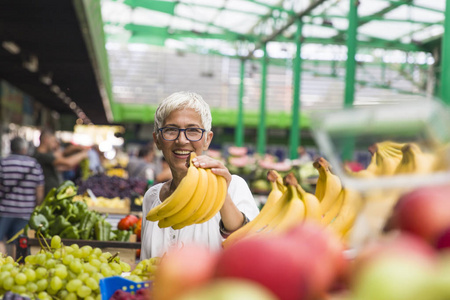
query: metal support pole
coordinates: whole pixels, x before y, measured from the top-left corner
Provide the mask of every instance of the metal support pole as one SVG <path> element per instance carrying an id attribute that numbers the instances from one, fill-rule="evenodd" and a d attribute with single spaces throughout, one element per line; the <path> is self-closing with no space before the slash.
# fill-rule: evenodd
<path id="1" fill-rule="evenodd" d="M 301 78 L 301 68 L 302 64 L 301 51 L 302 42 L 301 40 L 303 23 L 301 19 L 296 21 L 297 29 L 295 37 L 296 47 L 296 55 L 294 59 L 293 72 L 293 92 L 292 115 L 292 123 L 290 133 L 290 142 L 289 147 L 290 159 L 293 160 L 298 157 L 298 153 L 297 149 L 300 143 L 301 136 L 300 119 L 300 110 Z"/>
<path id="2" fill-rule="evenodd" d="M 448 105 L 450 105 L 450 57 L 449 53 L 450 49 L 450 0 L 446 0 L 446 5 L 444 27 L 444 34 L 442 39 L 442 43 L 441 58 L 442 56 L 441 64 L 440 85 L 441 97 L 442 101 Z"/>
<path id="3" fill-rule="evenodd" d="M 242 147 L 244 143 L 244 120 L 243 115 L 244 117 L 243 109 L 244 111 L 243 103 L 244 91 L 245 69 L 245 64 L 246 60 L 241 58 L 240 63 L 240 80 L 238 106 L 238 116 L 237 125 L 235 133 L 235 145 L 239 147 Z"/>
<path id="4" fill-rule="evenodd" d="M 357 40 L 357 31 L 358 21 L 357 8 L 359 4 L 359 0 L 350 0 L 349 11 L 348 19 L 349 23 L 347 31 L 347 51 L 346 74 L 345 96 L 344 103 L 344 108 L 348 108 L 353 107 L 355 90 L 356 59 L 355 58 L 356 54 Z M 344 143 L 342 155 L 343 160 L 353 160 L 354 144 L 354 139 L 350 136 Z"/>
<path id="5" fill-rule="evenodd" d="M 265 123 L 266 115 L 266 92 L 267 70 L 268 56 L 267 54 L 266 43 L 264 43 L 262 49 L 264 53 L 261 65 L 262 66 L 261 77 L 261 89 L 260 110 L 259 123 L 257 137 L 257 153 L 261 155 L 265 155 L 266 149 L 266 121 Z"/>

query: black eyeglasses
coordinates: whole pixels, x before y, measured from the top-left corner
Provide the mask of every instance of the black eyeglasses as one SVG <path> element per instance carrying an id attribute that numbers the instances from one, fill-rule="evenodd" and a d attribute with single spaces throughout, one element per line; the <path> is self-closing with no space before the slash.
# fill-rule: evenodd
<path id="1" fill-rule="evenodd" d="M 158 129 L 161 133 L 163 139 L 169 141 L 173 141 L 177 139 L 178 139 L 180 132 L 184 132 L 186 139 L 193 142 L 198 141 L 202 139 L 203 135 L 206 130 L 201 128 L 190 128 L 182 129 L 175 127 L 165 127 L 161 128 Z"/>

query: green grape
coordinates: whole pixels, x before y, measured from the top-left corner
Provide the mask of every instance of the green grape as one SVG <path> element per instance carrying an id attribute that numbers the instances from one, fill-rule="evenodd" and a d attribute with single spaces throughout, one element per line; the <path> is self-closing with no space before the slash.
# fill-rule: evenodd
<path id="1" fill-rule="evenodd" d="M 48 285 L 48 280 L 43 278 L 41 279 L 39 279 L 36 283 L 37 287 L 37 291 L 43 291 L 47 289 Z"/>
<path id="2" fill-rule="evenodd" d="M 55 275 L 59 277 L 60 279 L 64 279 L 68 276 L 68 272 L 66 266 L 61 264 L 55 268 Z"/>
<path id="3" fill-rule="evenodd" d="M 74 250 L 74 248 L 70 246 L 66 246 L 65 245 L 64 250 L 66 254 L 71 254 Z"/>
<path id="4" fill-rule="evenodd" d="M 7 256 L 5 259 L 5 263 L 13 264 L 14 265 L 15 263 L 14 258 L 10 256 Z"/>
<path id="5" fill-rule="evenodd" d="M 38 289 L 37 283 L 31 282 L 27 282 L 26 285 L 26 290 L 31 293 L 35 293 Z"/>
<path id="6" fill-rule="evenodd" d="M 78 274 L 82 271 L 83 267 L 82 262 L 81 264 L 80 260 L 73 260 L 69 265 L 69 269 L 75 273 Z"/>
<path id="7" fill-rule="evenodd" d="M 88 296 L 83 299 L 87 300 L 94 300 L 96 299 L 92 296 Z"/>
<path id="8" fill-rule="evenodd" d="M 82 298 L 86 298 L 88 296 L 92 293 L 92 291 L 89 287 L 82 285 L 84 286 L 79 287 L 77 290 L 77 295 Z"/>
<path id="9" fill-rule="evenodd" d="M 47 258 L 45 254 L 46 253 L 38 253 L 36 256 L 36 264 L 41 265 L 43 266 L 45 263 Z"/>
<path id="10" fill-rule="evenodd" d="M 72 255 L 76 258 L 81 258 L 82 256 L 82 250 L 80 249 L 74 249 L 74 252 L 73 250 Z"/>
<path id="11" fill-rule="evenodd" d="M 66 287 L 67 291 L 71 292 L 75 292 L 79 287 L 83 285 L 83 282 L 79 279 L 73 279 L 68 282 Z"/>
<path id="12" fill-rule="evenodd" d="M 26 276 L 28 282 L 29 281 L 34 282 L 36 279 L 36 272 L 32 269 L 26 268 L 28 269 L 24 269 L 23 272 Z"/>
<path id="13" fill-rule="evenodd" d="M 129 264 L 122 261 L 121 260 L 120 265 L 122 272 L 129 272 L 131 270 L 131 266 Z"/>
<path id="14" fill-rule="evenodd" d="M 11 291 L 14 293 L 22 295 L 26 293 L 27 291 L 25 286 L 23 285 L 16 285 L 12 287 Z"/>
<path id="15" fill-rule="evenodd" d="M 116 275 L 120 275 L 122 273 L 122 269 L 120 265 L 121 264 L 115 263 L 117 262 L 113 262 L 109 264 L 111 265 L 110 266 L 113 271 L 115 274 Z"/>
<path id="16" fill-rule="evenodd" d="M 27 256 L 26 256 L 24 260 L 26 264 L 28 264 L 32 265 L 36 263 L 36 257 L 33 255 L 29 255 Z"/>
<path id="17" fill-rule="evenodd" d="M 19 272 L 20 272 L 18 268 L 14 268 L 10 270 L 10 276 L 14 278 Z"/>
<path id="18" fill-rule="evenodd" d="M 52 298 L 47 292 L 43 291 L 41 291 L 37 296 L 38 299 L 41 300 L 51 300 Z"/>
<path id="19" fill-rule="evenodd" d="M 104 258 L 108 259 L 113 256 L 112 255 L 110 252 L 105 252 L 101 254 L 100 257 L 104 257 Z"/>
<path id="20" fill-rule="evenodd" d="M 69 246 L 71 247 L 75 250 L 76 250 L 80 249 L 79 245 L 75 243 Z"/>
<path id="21" fill-rule="evenodd" d="M 97 247 L 93 249 L 92 254 L 96 255 L 97 257 L 102 256 L 100 255 L 104 252 L 99 248 Z"/>
<path id="22" fill-rule="evenodd" d="M 48 274 L 48 272 L 46 268 L 42 267 L 38 267 L 35 271 L 36 278 L 39 279 L 43 278 L 47 278 Z"/>
<path id="23" fill-rule="evenodd" d="M 54 258 L 56 259 L 60 259 L 62 256 L 61 249 L 56 249 L 53 254 Z"/>
<path id="24" fill-rule="evenodd" d="M 98 273 L 98 272 L 94 274 L 93 277 L 98 283 L 100 280 L 100 279 L 105 278 L 103 274 L 102 273 Z"/>
<path id="25" fill-rule="evenodd" d="M 62 260 L 63 264 L 68 265 L 74 260 L 74 256 L 72 254 L 68 254 L 64 256 Z M 73 248 L 67 247 L 71 249 Z"/>
<path id="26" fill-rule="evenodd" d="M 27 281 L 27 276 L 23 273 L 19 273 L 13 278 L 15 279 L 15 283 L 18 285 L 25 285 Z"/>
<path id="27" fill-rule="evenodd" d="M 99 269 L 101 264 L 102 264 L 100 260 L 96 258 L 94 259 L 90 259 L 89 262 L 91 265 L 98 269 Z"/>
<path id="28" fill-rule="evenodd" d="M 84 263 L 83 266 L 83 271 L 87 273 L 92 274 L 96 273 L 98 270 L 97 268 L 92 265 L 88 263 Z"/>
<path id="29" fill-rule="evenodd" d="M 94 278 L 90 277 L 88 278 L 83 282 L 87 285 L 85 286 L 87 286 L 92 290 L 97 290 L 99 288 L 99 284 L 98 283 Z"/>
<path id="30" fill-rule="evenodd" d="M 61 240 L 60 236 L 56 235 L 52 237 L 51 242 L 51 248 L 56 249 L 62 248 L 61 247 Z"/>
<path id="31" fill-rule="evenodd" d="M 95 297 L 95 300 L 102 300 L 102 296 L 103 295 L 99 294 Z"/>
<path id="32" fill-rule="evenodd" d="M 63 290 L 59 290 L 57 294 L 57 297 L 60 299 L 66 299 L 66 298 L 69 293 L 67 290 L 61 289 Z"/>
<path id="33" fill-rule="evenodd" d="M 39 292 L 39 293 L 37 297 L 40 300 L 51 300 L 52 298 L 47 292 L 43 291 Z"/>
<path id="34" fill-rule="evenodd" d="M 113 276 L 113 272 L 111 268 L 109 266 L 107 267 L 100 268 L 102 269 L 100 270 L 103 276 L 104 275 L 105 277 L 109 277 Z"/>
<path id="35" fill-rule="evenodd" d="M 3 284 L 3 288 L 8 291 L 10 291 L 15 284 L 15 282 L 13 277 L 8 277 L 4 279 Z"/>
<path id="36" fill-rule="evenodd" d="M 72 292 L 71 292 L 66 296 L 65 300 L 77 300 L 78 298 L 76 293 Z"/>
<path id="37" fill-rule="evenodd" d="M 56 265 L 56 260 L 52 258 L 48 258 L 44 265 L 47 269 L 49 269 L 54 268 Z"/>
<path id="38" fill-rule="evenodd" d="M 82 254 L 81 258 L 85 258 L 89 257 L 93 250 L 93 248 L 91 246 L 87 245 L 80 247 Z"/>
<path id="39" fill-rule="evenodd" d="M 10 272 L 8 271 L 1 271 L 0 274 L 0 288 L 1 286 L 1 282 L 3 282 L 5 278 L 9 277 L 10 276 Z"/>
<path id="40" fill-rule="evenodd" d="M 61 289 L 63 285 L 62 279 L 57 276 L 54 276 L 50 281 L 50 287 L 55 291 L 57 291 Z"/>
<path id="41" fill-rule="evenodd" d="M 50 252 L 45 252 L 46 259 L 49 259 L 53 257 L 53 254 Z"/>
<path id="42" fill-rule="evenodd" d="M 89 273 L 80 273 L 77 278 L 81 280 L 82 281 L 83 281 L 87 278 L 91 276 L 90 275 Z"/>
<path id="43" fill-rule="evenodd" d="M 10 272 L 14 267 L 14 265 L 10 263 L 4 263 L 6 264 L 2 265 L 1 271 L 6 271 Z"/>
<path id="44" fill-rule="evenodd" d="M 47 293 L 53 296 L 55 296 L 57 294 L 58 290 L 54 290 L 51 286 L 49 286 L 46 291 L 47 291 Z"/>

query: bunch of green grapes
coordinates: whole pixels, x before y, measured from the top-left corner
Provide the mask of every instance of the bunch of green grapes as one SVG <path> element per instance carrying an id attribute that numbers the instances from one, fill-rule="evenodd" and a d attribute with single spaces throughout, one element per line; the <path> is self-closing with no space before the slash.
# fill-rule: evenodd
<path id="1" fill-rule="evenodd" d="M 123 272 L 129 272 L 131 268 L 129 264 L 121 261 L 119 257 L 108 252 L 104 252 L 99 248 L 94 248 L 90 246 L 85 246 L 79 247 L 76 243 L 69 246 L 62 245 L 60 236 L 54 236 L 51 240 L 51 245 L 45 250 L 41 250 L 38 254 L 26 256 L 23 264 L 18 264 L 13 260 L 6 258 L 0 269 L 0 296 L 7 291 L 8 291 L 35 299 L 47 300 L 56 298 L 69 300 L 80 299 L 92 300 L 101 299 L 99 284 L 101 278 L 119 275 Z"/>
<path id="2" fill-rule="evenodd" d="M 154 279 L 154 278 L 157 267 L 160 261 L 160 257 L 151 257 L 153 258 L 146 259 L 139 262 L 136 266 L 131 272 L 129 276 L 124 277 L 135 282 L 150 281 Z"/>

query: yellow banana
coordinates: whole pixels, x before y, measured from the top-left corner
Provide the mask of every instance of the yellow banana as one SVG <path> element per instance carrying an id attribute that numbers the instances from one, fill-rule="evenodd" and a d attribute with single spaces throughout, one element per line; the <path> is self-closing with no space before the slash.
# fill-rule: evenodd
<path id="1" fill-rule="evenodd" d="M 328 211 L 323 211 L 323 215 L 324 213 L 321 223 L 324 225 L 326 225 L 330 223 L 338 214 L 341 208 L 343 202 L 344 194 L 343 190 L 342 188 L 338 196 L 331 207 Z"/>
<path id="2" fill-rule="evenodd" d="M 213 202 L 213 206 L 210 210 L 198 223 L 202 223 L 207 221 L 214 217 L 219 211 L 222 207 L 227 195 L 228 191 L 227 183 L 225 177 L 215 175 L 217 179 L 218 185 L 217 191 L 217 195 Z"/>
<path id="3" fill-rule="evenodd" d="M 192 152 L 191 153 L 189 161 L 189 165 L 186 176 L 182 179 L 179 185 L 173 193 L 168 197 L 160 204 L 149 211 L 146 217 L 147 220 L 152 221 L 157 221 L 172 215 L 176 213 L 182 209 L 187 203 L 194 193 L 195 189 L 193 187 L 197 185 L 199 177 L 199 171 L 192 163 L 192 159 L 196 157 L 196 153 Z"/>
<path id="4" fill-rule="evenodd" d="M 203 219 L 212 208 L 214 204 L 214 200 L 217 196 L 218 188 L 217 176 L 212 173 L 211 169 L 205 169 L 208 177 L 208 189 L 203 201 L 200 206 L 188 219 L 183 222 L 171 226 L 175 229 L 180 229 L 186 226 L 188 226 L 196 223 L 200 223 L 200 220 Z"/>
<path id="5" fill-rule="evenodd" d="M 315 195 L 307 192 L 302 188 L 300 184 L 296 184 L 295 186 L 299 195 L 305 206 L 306 210 L 306 212 L 305 217 L 308 219 L 318 221 L 320 222 L 322 218 L 322 211 L 321 206 L 319 201 Z"/>
<path id="6" fill-rule="evenodd" d="M 267 174 L 267 178 L 269 181 L 272 187 L 270 192 L 264 205 L 269 207 L 279 200 L 286 188 L 283 183 L 283 180 L 280 174 L 275 170 L 269 170 Z"/>
<path id="7" fill-rule="evenodd" d="M 284 193 L 288 193 L 287 197 L 283 197 L 284 202 L 284 206 L 280 212 L 268 225 L 262 232 L 266 232 L 271 234 L 284 232 L 288 230 L 294 226 L 303 222 L 305 217 L 305 206 L 299 195 L 295 186 L 296 179 L 295 181 L 291 180 L 296 178 L 291 172 L 286 176 L 285 183 L 287 186 L 287 191 Z"/>
<path id="8" fill-rule="evenodd" d="M 396 143 L 391 141 L 385 141 L 383 142 L 377 143 L 373 146 L 376 152 L 376 161 L 377 169 L 375 174 L 379 176 L 388 176 L 393 175 L 402 158 L 403 155 L 401 150 L 404 144 L 400 143 Z"/>
<path id="9" fill-rule="evenodd" d="M 185 221 L 196 211 L 198 210 L 202 203 L 205 198 L 208 188 L 208 175 L 206 170 L 202 168 L 198 168 L 199 174 L 199 180 L 194 192 L 194 193 L 185 206 L 181 210 L 174 214 L 161 220 L 160 220 L 158 224 L 160 228 L 170 227 Z M 179 226 L 176 228 L 179 229 Z"/>
<path id="10" fill-rule="evenodd" d="M 342 192 L 343 194 L 343 201 L 342 205 L 338 214 L 334 219 L 328 226 L 336 233 L 342 238 L 352 227 L 361 208 L 363 203 L 361 195 L 358 191 L 351 189 L 347 188 L 343 188 Z"/>
<path id="11" fill-rule="evenodd" d="M 316 190 L 315 195 L 320 202 L 322 212 L 327 212 L 336 200 L 341 190 L 342 186 L 341 182 L 339 177 L 331 172 L 329 164 L 324 158 L 320 157 L 312 164 L 319 172 L 319 177 L 316 186 Z"/>
<path id="12" fill-rule="evenodd" d="M 412 173 L 423 174 L 432 172 L 436 163 L 436 157 L 432 154 L 423 152 L 417 144 L 413 143 L 409 143 L 402 148 L 403 157 L 398 167 L 395 172 L 397 174 L 403 174 Z"/>
<path id="13" fill-rule="evenodd" d="M 254 234 L 267 226 L 273 218 L 275 218 L 280 212 L 285 204 L 288 199 L 283 199 L 291 196 L 286 193 L 286 188 L 282 182 L 281 176 L 275 171 L 270 170 L 267 176 L 269 180 L 272 184 L 272 189 L 265 204 L 258 215 L 252 220 L 248 223 L 231 234 L 222 244 L 224 248 L 229 246 L 239 240 L 243 238 Z M 281 187 L 279 186 L 280 182 L 279 182 L 278 178 L 281 178 Z M 275 181 L 271 180 L 275 179 Z"/>

